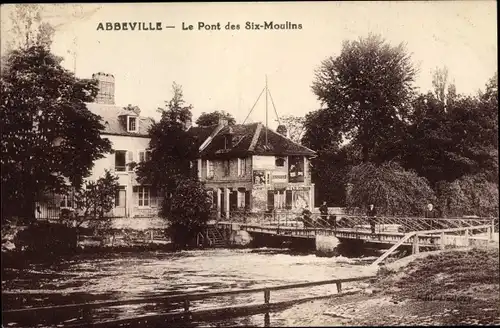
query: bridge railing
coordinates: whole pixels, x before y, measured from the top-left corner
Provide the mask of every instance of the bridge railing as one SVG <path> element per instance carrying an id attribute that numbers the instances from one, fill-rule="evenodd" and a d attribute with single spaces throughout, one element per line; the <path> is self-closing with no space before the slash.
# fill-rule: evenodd
<path id="1" fill-rule="evenodd" d="M 316 213 L 306 216 L 302 215 L 300 211 L 276 210 L 271 212 L 261 213 L 240 212 L 235 211 L 229 219 L 230 222 L 276 226 L 312 227 L 328 229 L 341 228 L 347 228 L 357 230 L 371 230 L 370 225 L 370 221 L 366 216 L 360 215 L 330 214 L 326 216 Z M 498 218 L 487 218 L 481 217 L 469 218 L 461 217 L 439 218 L 405 217 L 407 216 L 379 216 L 374 219 L 375 227 L 375 232 L 380 233 L 390 231 L 404 233 L 412 231 L 420 231 L 438 229 L 447 229 L 489 224 L 493 225 L 494 231 L 498 232 Z M 226 218 L 219 221 L 228 221 Z"/>
<path id="2" fill-rule="evenodd" d="M 401 239 L 383 254 L 371 265 L 374 266 L 378 265 L 405 243 L 412 242 L 412 252 L 416 254 L 420 253 L 420 248 L 432 246 L 432 248 L 437 247 L 442 250 L 446 249 L 449 245 L 453 248 L 458 247 L 469 247 L 471 244 L 471 240 L 476 240 L 475 233 L 485 232 L 486 236 L 484 238 L 489 241 L 493 239 L 494 227 L 490 224 L 485 225 L 471 226 L 456 228 L 440 229 L 409 232 Z M 451 243 L 446 242 L 447 237 L 453 238 Z"/>
<path id="3" fill-rule="evenodd" d="M 349 294 L 353 294 L 355 292 L 342 292 L 342 284 L 345 283 L 361 281 L 375 277 L 375 274 L 362 276 L 319 281 L 298 283 L 274 286 L 188 294 L 145 297 L 108 301 L 40 307 L 6 310 L 2 310 L 3 323 L 25 323 L 38 324 L 46 318 L 52 319 L 66 317 L 74 317 L 77 313 L 84 314 L 86 322 L 64 325 L 64 327 L 86 327 L 90 326 L 95 327 L 115 327 L 121 325 L 139 325 L 143 323 L 151 324 L 155 322 L 163 324 L 167 321 L 197 320 L 211 318 L 220 318 L 226 316 L 237 316 L 268 312 L 273 309 L 290 306 L 296 303 L 323 298 L 327 298 Z M 107 307 L 143 304 L 151 304 L 156 303 L 164 305 L 170 304 L 174 307 L 168 309 L 172 312 L 130 318 L 118 319 L 90 323 L 92 310 L 96 309 L 100 312 Z M 220 296 L 257 293 L 263 291 L 264 299 L 264 304 L 249 304 L 218 308 L 202 309 L 191 311 L 191 301 L 198 301 Z M 296 298 L 286 301 L 271 303 L 271 291 L 303 288 L 335 284 L 338 293 L 325 295 L 301 298 Z M 181 311 L 174 311 L 179 307 Z"/>

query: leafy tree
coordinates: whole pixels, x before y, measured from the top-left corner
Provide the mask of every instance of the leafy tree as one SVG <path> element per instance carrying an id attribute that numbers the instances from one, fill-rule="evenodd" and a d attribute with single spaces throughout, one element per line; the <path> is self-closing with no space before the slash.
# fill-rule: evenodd
<path id="1" fill-rule="evenodd" d="M 100 118 L 87 109 L 85 102 L 93 101 L 97 93 L 96 81 L 78 79 L 60 65 L 61 59 L 51 54 L 45 47 L 33 46 L 28 48 L 12 51 L 6 60 L 7 66 L 2 73 L 0 83 L 2 99 L 0 106 L 0 121 L 2 156 L 1 160 L 2 182 L 2 218 L 17 216 L 34 219 L 35 203 L 40 195 L 46 192 L 62 192 L 70 185 L 77 188 L 82 184 L 84 178 L 89 174 L 95 160 L 103 157 L 103 153 L 112 151 L 109 140 L 101 138 L 100 131 L 104 127 L 100 122 Z"/>
<path id="2" fill-rule="evenodd" d="M 106 218 L 105 215 L 114 207 L 115 197 L 119 189 L 118 177 L 106 170 L 104 176 L 100 177 L 97 181 L 87 181 L 82 188 L 75 192 L 74 199 L 76 206 L 76 210 L 74 214 L 62 218 L 70 220 L 75 219 L 77 227 L 82 225 L 85 222 L 89 222 L 91 226 L 96 226 L 109 224 L 111 220 Z"/>
<path id="3" fill-rule="evenodd" d="M 303 136 L 305 132 L 305 118 L 292 115 L 287 115 L 280 117 L 280 123 L 286 127 L 288 136 L 291 140 L 295 142 L 300 144 Z"/>
<path id="4" fill-rule="evenodd" d="M 229 125 L 233 125 L 237 123 L 236 122 L 234 118 L 230 113 L 226 113 L 225 111 L 216 111 L 209 113 L 203 112 L 198 118 L 195 123 L 199 126 L 209 126 L 216 125 L 218 124 L 220 119 L 225 119 L 227 120 Z"/>
<path id="5" fill-rule="evenodd" d="M 158 190 L 163 191 L 163 198 L 160 215 L 171 223 L 169 232 L 175 244 L 183 248 L 200 230 L 206 222 L 211 209 L 205 201 L 209 195 L 197 180 L 196 166 L 192 162 L 197 158 L 197 150 L 194 138 L 186 129 L 186 124 L 191 118 L 191 106 L 184 103 L 181 86 L 173 83 L 173 98 L 167 102 L 165 109 L 160 109 L 162 116 L 161 120 L 153 125 L 150 131 L 151 140 L 149 146 L 151 153 L 150 160 L 140 163 L 137 167 L 137 173 L 139 181 L 144 184 L 149 184 Z"/>
<path id="6" fill-rule="evenodd" d="M 40 46 L 48 49 L 51 45 L 55 31 L 55 27 L 51 24 L 42 20 L 42 5 L 38 4 L 16 4 L 11 12 L 9 16 L 11 25 L 10 31 L 10 39 L 6 45 L 9 50 L 20 48 L 27 49 L 32 46 Z"/>
<path id="7" fill-rule="evenodd" d="M 388 215 L 422 215 L 426 204 L 430 203 L 435 203 L 435 196 L 433 191 L 428 184 L 425 178 L 420 177 L 414 172 L 405 170 L 398 164 L 394 162 L 388 162 L 378 165 L 368 162 L 356 166 L 351 169 L 348 175 L 349 182 L 352 187 L 347 198 L 347 204 L 348 210 L 353 211 L 356 209 L 364 209 L 370 204 L 374 204 L 377 208 L 379 214 Z"/>
<path id="8" fill-rule="evenodd" d="M 405 140 L 401 158 L 406 168 L 414 169 L 421 175 L 427 178 L 433 186 L 439 181 L 443 180 L 451 182 L 465 175 L 473 175 L 486 172 L 491 182 L 498 181 L 498 118 L 497 109 L 498 103 L 494 83 L 490 81 L 486 94 L 476 97 L 466 97 L 455 94 L 446 104 L 431 93 L 419 96 L 414 103 L 414 110 Z"/>
<path id="9" fill-rule="evenodd" d="M 482 174 L 476 175 L 467 175 L 451 182 L 441 181 L 437 184 L 436 192 L 438 199 L 438 205 L 442 210 L 443 215 L 449 217 L 461 217 L 465 215 L 476 215 L 482 217 L 498 217 L 499 209 L 499 199 L 498 184 L 491 182 Z"/>
<path id="10" fill-rule="evenodd" d="M 148 184 L 159 190 L 163 190 L 168 192 L 176 189 L 177 183 L 185 178 L 196 176 L 196 172 L 193 169 L 192 161 L 196 158 L 197 152 L 192 135 L 186 131 L 186 126 L 191 119 L 192 115 L 191 111 L 192 105 L 186 105 L 183 97 L 182 88 L 174 82 L 172 87 L 173 89 L 173 96 L 171 100 L 166 103 L 166 109 L 157 109 L 161 114 L 161 120 L 153 125 L 150 130 L 150 141 L 149 146 L 150 156 L 149 160 L 141 163 L 137 167 L 137 175 L 141 183 Z"/>
<path id="11" fill-rule="evenodd" d="M 370 35 L 366 38 L 353 41 L 344 42 L 341 53 L 337 58 L 331 57 L 323 61 L 316 73 L 312 88 L 317 97 L 326 108 L 326 112 L 334 118 L 335 124 L 345 137 L 361 147 L 364 162 L 375 159 L 378 146 L 383 145 L 385 149 L 391 147 L 385 146 L 401 139 L 404 132 L 404 123 L 411 109 L 409 105 L 414 93 L 413 84 L 415 76 L 415 70 L 412 65 L 410 55 L 408 55 L 403 44 L 394 47 L 388 44 L 379 36 Z"/>
<path id="12" fill-rule="evenodd" d="M 204 186 L 198 179 L 188 178 L 179 181 L 175 191 L 170 198 L 167 199 L 161 211 L 161 216 L 168 219 L 170 223 L 168 231 L 175 246 L 182 248 L 191 244 L 195 240 L 198 233 L 203 232 L 207 222 L 211 216 L 211 209 L 212 203 Z"/>

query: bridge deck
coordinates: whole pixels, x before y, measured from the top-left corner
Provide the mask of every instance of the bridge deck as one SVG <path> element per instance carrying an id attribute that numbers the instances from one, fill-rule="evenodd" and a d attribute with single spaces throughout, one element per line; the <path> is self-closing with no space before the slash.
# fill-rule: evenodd
<path id="1" fill-rule="evenodd" d="M 243 224 L 238 224 L 238 229 L 253 233 L 293 238 L 314 239 L 317 235 L 330 236 L 334 236 L 343 239 L 355 239 L 373 243 L 391 244 L 395 244 L 405 236 L 405 233 L 397 232 L 390 232 L 386 231 L 382 232 L 371 233 L 370 229 L 350 228 L 340 228 L 336 229 L 326 228 L 305 228 L 289 226 L 257 225 Z M 422 246 L 437 247 L 436 240 L 441 237 L 438 235 L 430 235 L 424 236 L 424 240 L 421 243 Z M 227 222 L 218 222 L 217 225 L 221 228 L 229 228 L 233 223 Z M 411 241 L 406 242 L 402 244 L 406 245 L 412 245 Z"/>

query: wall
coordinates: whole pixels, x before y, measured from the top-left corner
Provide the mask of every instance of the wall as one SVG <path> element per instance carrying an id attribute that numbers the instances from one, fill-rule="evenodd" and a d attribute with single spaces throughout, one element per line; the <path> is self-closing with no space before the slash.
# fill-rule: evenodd
<path id="1" fill-rule="evenodd" d="M 201 180 L 208 183 L 213 182 L 226 182 L 251 181 L 252 175 L 252 158 L 247 156 L 245 163 L 245 175 L 241 176 L 238 176 L 238 159 L 234 158 L 229 160 L 230 161 L 229 165 L 230 171 L 228 176 L 225 175 L 224 162 L 223 160 L 211 160 L 213 164 L 214 168 L 214 174 L 212 178 L 207 178 L 207 160 L 202 158 L 201 173 Z"/>
<path id="2" fill-rule="evenodd" d="M 128 168 L 124 171 L 115 171 L 115 153 L 110 154 L 106 154 L 104 158 L 95 161 L 91 174 L 86 180 L 94 181 L 104 175 L 106 169 L 117 175 L 120 186 L 124 186 L 126 195 L 125 202 L 125 210 L 119 208 L 115 208 L 111 211 L 113 216 L 142 217 L 156 217 L 158 213 L 159 198 L 156 198 L 156 206 L 142 207 L 138 207 L 138 193 L 133 191 L 133 187 L 141 185 L 137 182 L 135 172 L 130 172 Z M 126 164 L 133 162 L 139 163 L 139 152 L 147 149 L 149 145 L 149 138 L 128 136 L 102 135 L 111 142 L 113 150 L 126 150 Z M 131 152 L 132 158 L 128 153 Z"/>

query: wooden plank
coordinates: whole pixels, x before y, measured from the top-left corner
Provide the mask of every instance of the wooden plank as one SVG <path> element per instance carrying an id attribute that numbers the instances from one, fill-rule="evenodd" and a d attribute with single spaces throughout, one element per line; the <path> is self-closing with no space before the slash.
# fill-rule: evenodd
<path id="1" fill-rule="evenodd" d="M 199 300 L 210 297 L 231 295 L 264 292 L 266 290 L 274 291 L 279 290 L 317 286 L 330 284 L 334 284 L 338 282 L 352 282 L 364 280 L 375 277 L 372 275 L 367 276 L 362 276 L 329 280 L 273 286 L 247 289 L 240 289 L 225 291 L 220 291 L 192 294 L 183 294 L 163 296 L 157 296 L 142 298 L 132 298 L 123 300 L 105 301 L 93 302 L 89 303 L 71 304 L 43 307 L 27 308 L 2 311 L 3 316 L 24 315 L 28 313 L 33 313 L 63 309 L 73 309 L 88 308 L 108 306 L 114 306 L 131 304 L 152 303 L 160 301 L 163 302 L 182 302 L 185 300 Z"/>
<path id="2" fill-rule="evenodd" d="M 71 325 L 64 325 L 69 328 L 86 327 L 104 328 L 113 327 L 162 327 L 169 322 L 180 322 L 193 320 L 198 321 L 213 319 L 223 319 L 257 314 L 280 310 L 297 304 L 314 300 L 342 297 L 348 295 L 352 295 L 358 293 L 356 290 L 339 294 L 332 294 L 302 298 L 273 303 L 263 304 L 255 304 L 216 308 L 202 309 L 186 313 L 181 312 L 151 315 L 146 315 L 133 318 L 129 318 L 105 321 L 88 324 L 89 323 L 83 323 Z"/>

